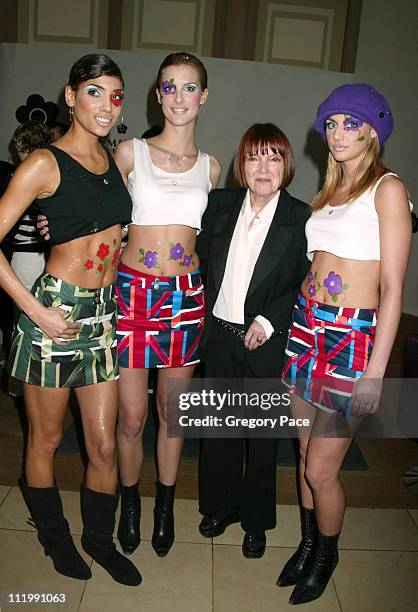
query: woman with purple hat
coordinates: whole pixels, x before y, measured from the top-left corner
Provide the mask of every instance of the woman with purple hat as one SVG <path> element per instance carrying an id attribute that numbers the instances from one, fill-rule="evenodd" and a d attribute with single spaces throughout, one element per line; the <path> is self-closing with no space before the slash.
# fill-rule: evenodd
<path id="1" fill-rule="evenodd" d="M 278 586 L 295 585 L 288 603 L 299 604 L 314 600 L 322 594 L 338 562 L 337 546 L 345 509 L 345 497 L 339 478 L 339 470 L 362 417 L 375 412 L 379 404 L 382 381 L 397 331 L 401 312 L 403 283 L 411 245 L 411 222 L 406 188 L 402 181 L 379 161 L 379 151 L 393 130 L 392 112 L 383 95 L 368 84 L 346 84 L 335 89 L 319 106 L 315 126 L 329 147 L 328 165 L 324 185 L 312 202 L 312 214 L 306 226 L 308 255 L 313 263 L 304 281 L 295 307 L 287 344 L 283 381 L 293 389 L 292 412 L 310 417 L 310 429 L 300 433 L 299 491 L 302 539 L 298 549 L 286 564 L 277 581 Z"/>

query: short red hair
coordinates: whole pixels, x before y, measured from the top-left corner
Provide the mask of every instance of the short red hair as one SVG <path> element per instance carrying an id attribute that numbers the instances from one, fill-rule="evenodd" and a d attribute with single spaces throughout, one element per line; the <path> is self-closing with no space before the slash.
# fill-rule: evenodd
<path id="1" fill-rule="evenodd" d="M 276 154 L 280 154 L 284 162 L 284 170 L 282 183 L 280 189 L 286 188 L 291 182 L 294 176 L 295 170 L 292 148 L 286 135 L 275 125 L 271 123 L 256 123 L 246 130 L 240 142 L 234 161 L 234 175 L 239 184 L 243 187 L 248 188 L 248 186 L 245 175 L 245 162 L 247 155 L 258 154 L 266 154 L 269 149 Z"/>

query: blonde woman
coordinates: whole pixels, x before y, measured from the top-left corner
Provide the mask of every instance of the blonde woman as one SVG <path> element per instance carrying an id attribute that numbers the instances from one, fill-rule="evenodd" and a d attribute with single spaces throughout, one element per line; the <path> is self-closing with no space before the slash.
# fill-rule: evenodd
<path id="1" fill-rule="evenodd" d="M 392 113 L 384 96 L 368 84 L 348 84 L 336 88 L 318 108 L 315 128 L 327 142 L 329 153 L 327 173 L 323 187 L 313 202 L 313 211 L 306 227 L 308 250 L 312 265 L 304 281 L 295 307 L 287 345 L 283 378 L 294 390 L 293 411 L 311 416 L 314 423 L 310 433 L 300 435 L 300 487 L 302 539 L 298 549 L 285 566 L 277 581 L 278 586 L 295 585 L 289 603 L 298 604 L 313 600 L 322 594 L 338 562 L 337 544 L 343 521 L 345 502 L 339 471 L 360 417 L 374 412 L 378 408 L 381 384 L 396 334 L 401 313 L 403 283 L 411 245 L 411 220 L 406 189 L 402 181 L 379 161 L 380 148 L 391 134 L 393 127 Z M 331 419 L 346 428 L 345 437 L 321 437 Z M 327 391 L 319 394 L 317 382 L 323 380 Z"/>

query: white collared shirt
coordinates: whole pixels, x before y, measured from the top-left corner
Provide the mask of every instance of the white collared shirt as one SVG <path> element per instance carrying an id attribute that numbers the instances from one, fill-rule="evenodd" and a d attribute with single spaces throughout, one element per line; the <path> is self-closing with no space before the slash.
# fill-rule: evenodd
<path id="1" fill-rule="evenodd" d="M 247 191 L 235 227 L 230 245 L 224 274 L 220 290 L 213 309 L 213 315 L 219 318 L 235 324 L 244 324 L 244 306 L 247 293 L 254 269 L 276 210 L 280 192 L 271 199 L 257 215 L 251 209 L 249 189 Z M 264 316 L 258 315 L 254 318 L 264 327 L 267 338 L 271 338 L 274 328 Z"/>

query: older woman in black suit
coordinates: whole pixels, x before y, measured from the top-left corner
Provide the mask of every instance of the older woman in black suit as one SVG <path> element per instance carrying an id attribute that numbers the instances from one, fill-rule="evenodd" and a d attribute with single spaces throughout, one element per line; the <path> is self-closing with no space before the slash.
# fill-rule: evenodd
<path id="1" fill-rule="evenodd" d="M 281 372 L 287 333 L 298 288 L 308 269 L 304 227 L 309 215 L 309 207 L 289 194 L 286 190 L 294 175 L 293 155 L 288 139 L 274 124 L 254 124 L 248 129 L 241 140 L 234 164 L 235 175 L 243 188 L 214 190 L 210 195 L 197 244 L 202 269 L 206 272 L 206 320 L 204 336 L 200 346 L 202 356 L 206 363 L 206 376 L 210 378 L 278 378 Z M 277 439 L 221 439 L 202 439 L 199 476 L 199 509 L 203 516 L 199 529 L 204 537 L 214 537 L 221 534 L 229 524 L 241 521 L 245 535 L 242 548 L 244 556 L 252 558 L 260 557 L 264 554 L 266 542 L 265 530 L 274 528 L 276 523 L 276 467 Z"/>

